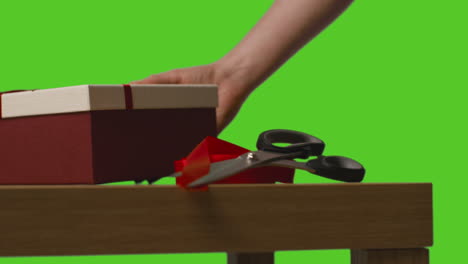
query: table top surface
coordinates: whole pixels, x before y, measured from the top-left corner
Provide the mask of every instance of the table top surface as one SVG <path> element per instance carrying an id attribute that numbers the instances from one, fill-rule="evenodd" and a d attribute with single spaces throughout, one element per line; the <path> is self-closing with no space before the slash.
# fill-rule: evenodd
<path id="1" fill-rule="evenodd" d="M 266 252 L 282 250 L 366 248 L 411 248 L 432 246 L 433 240 L 432 183 L 337 183 L 333 184 L 237 184 L 211 185 L 208 191 L 188 191 L 172 185 L 54 185 L 27 186 L 23 185 L 0 186 L 0 232 L 2 236 L 0 243 L 0 256 L 60 255 L 117 254 L 203 252 Z"/>

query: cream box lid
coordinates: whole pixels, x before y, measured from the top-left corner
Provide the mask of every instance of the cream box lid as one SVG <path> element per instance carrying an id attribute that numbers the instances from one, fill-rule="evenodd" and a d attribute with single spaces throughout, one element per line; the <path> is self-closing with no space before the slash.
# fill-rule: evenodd
<path id="1" fill-rule="evenodd" d="M 7 118 L 27 116 L 102 110 L 137 109 L 166 109 L 189 108 L 214 108 L 218 105 L 217 86 L 209 84 L 192 84 L 188 85 L 172 84 L 164 84 L 144 85 L 140 84 L 132 85 L 90 85 L 92 84 L 57 88 L 36 90 L 28 90 L 1 94 L 1 118 Z"/>

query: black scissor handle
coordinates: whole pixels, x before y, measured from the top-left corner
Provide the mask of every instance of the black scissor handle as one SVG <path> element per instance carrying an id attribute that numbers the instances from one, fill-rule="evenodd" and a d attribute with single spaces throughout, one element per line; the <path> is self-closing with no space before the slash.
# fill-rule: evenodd
<path id="1" fill-rule="evenodd" d="M 321 155 L 325 147 L 325 143 L 321 140 L 315 137 L 308 134 L 292 130 L 278 129 L 266 131 L 260 134 L 257 142 L 257 146 L 258 150 L 268 151 L 282 153 L 286 153 L 302 152 L 304 153 L 297 157 L 305 159 L 311 156 L 317 156 Z M 275 143 L 290 143 L 290 145 L 283 147 L 272 145 Z"/>
<path id="2" fill-rule="evenodd" d="M 316 159 L 310 160 L 306 163 L 307 166 L 315 171 L 314 175 L 315 174 L 328 178 L 345 182 L 361 182 L 365 174 L 365 170 L 363 166 L 358 162 L 349 158 L 340 156 L 320 156 Z"/>

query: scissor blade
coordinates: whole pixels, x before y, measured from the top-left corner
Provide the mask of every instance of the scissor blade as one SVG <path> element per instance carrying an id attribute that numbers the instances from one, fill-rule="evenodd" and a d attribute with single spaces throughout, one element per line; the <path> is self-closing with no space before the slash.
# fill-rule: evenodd
<path id="1" fill-rule="evenodd" d="M 293 158 L 302 153 L 280 153 L 264 151 L 257 151 L 255 152 L 249 152 L 242 155 L 234 159 L 227 160 L 214 163 L 211 164 L 209 173 L 201 178 L 194 181 L 187 186 L 190 188 L 197 187 L 206 184 L 224 179 L 248 169 L 257 167 L 264 166 L 272 161 L 282 159 Z"/>
<path id="2" fill-rule="evenodd" d="M 229 175 L 224 176 L 226 177 L 219 175 L 219 179 L 212 176 L 212 174 L 216 173 L 217 174 L 221 171 L 225 170 L 227 168 L 231 168 L 231 166 L 237 166 L 240 168 L 242 167 L 238 164 L 245 164 L 245 168 L 237 170 L 228 170 L 234 174 L 235 174 L 250 167 L 251 163 L 247 161 L 246 162 L 244 157 L 239 157 L 235 159 L 226 160 L 217 162 L 210 164 L 210 173 L 206 175 L 203 176 L 203 180 L 206 176 L 211 176 L 206 180 L 200 181 L 200 183 L 193 187 L 197 187 L 197 186 L 209 183 L 229 176 Z M 171 174 L 163 177 L 179 177 L 183 175 L 184 174 L 180 171 Z M 197 179 L 188 186 L 192 188 L 191 184 L 197 182 L 198 184 Z M 245 161 L 244 163 L 240 162 L 241 159 Z M 237 162 L 239 159 L 239 163 Z"/>
<path id="3" fill-rule="evenodd" d="M 177 177 L 182 176 L 182 172 L 178 171 L 180 172 L 176 172 L 165 177 Z"/>
<path id="4" fill-rule="evenodd" d="M 210 166 L 210 170 L 208 174 L 192 182 L 188 186 L 189 188 L 193 188 L 213 182 L 221 180 L 241 172 L 249 168 L 253 165 L 243 154 L 237 158 L 218 162 L 212 163 Z"/>

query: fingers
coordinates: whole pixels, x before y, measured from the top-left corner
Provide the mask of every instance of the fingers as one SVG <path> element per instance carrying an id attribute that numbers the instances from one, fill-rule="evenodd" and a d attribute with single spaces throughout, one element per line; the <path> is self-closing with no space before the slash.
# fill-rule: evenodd
<path id="1" fill-rule="evenodd" d="M 141 80 L 130 82 L 130 84 L 176 84 L 180 83 L 181 79 L 180 77 L 175 70 L 171 71 L 152 75 L 142 80 Z"/>

